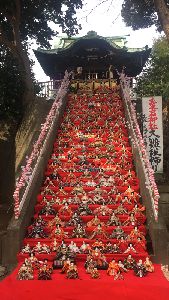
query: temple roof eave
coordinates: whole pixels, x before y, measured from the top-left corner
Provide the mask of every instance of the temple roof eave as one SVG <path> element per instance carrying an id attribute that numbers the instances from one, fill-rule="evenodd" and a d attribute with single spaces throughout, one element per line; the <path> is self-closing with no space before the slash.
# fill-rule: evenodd
<path id="1" fill-rule="evenodd" d="M 56 49 L 51 49 L 47 50 L 38 48 L 37 50 L 34 50 L 35 56 L 36 56 L 44 71 L 48 76 L 53 77 L 56 72 L 64 72 L 68 68 L 75 68 L 78 66 L 82 66 L 84 69 L 88 67 L 89 69 L 89 64 L 93 65 L 95 70 L 99 70 L 101 65 L 106 69 L 111 63 L 119 71 L 121 71 L 122 67 L 125 66 L 129 76 L 135 77 L 141 72 L 144 65 L 150 55 L 151 49 L 145 49 L 141 51 L 130 52 L 123 48 L 115 47 L 105 39 L 101 37 L 97 36 L 98 37 L 86 38 L 80 38 L 74 42 L 71 46 L 60 50 Z"/>

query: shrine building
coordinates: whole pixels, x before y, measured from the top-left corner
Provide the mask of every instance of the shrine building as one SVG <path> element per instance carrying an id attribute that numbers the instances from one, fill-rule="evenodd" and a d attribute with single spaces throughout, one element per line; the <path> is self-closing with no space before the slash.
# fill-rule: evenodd
<path id="1" fill-rule="evenodd" d="M 151 50 L 146 46 L 143 48 L 126 48 L 127 36 L 102 37 L 93 31 L 89 31 L 86 36 L 81 37 L 61 38 L 59 45 L 56 45 L 54 49 L 46 50 L 39 48 L 34 52 L 39 62 L 45 73 L 52 80 L 62 79 L 66 69 L 70 71 L 80 69 L 81 71 L 81 79 L 85 80 L 90 79 L 105 79 L 109 77 L 109 69 L 111 65 L 113 69 L 113 77 L 114 79 L 118 78 L 118 72 L 121 72 L 125 66 L 125 74 L 131 77 L 135 77 L 140 74 L 145 64 L 149 57 Z"/>

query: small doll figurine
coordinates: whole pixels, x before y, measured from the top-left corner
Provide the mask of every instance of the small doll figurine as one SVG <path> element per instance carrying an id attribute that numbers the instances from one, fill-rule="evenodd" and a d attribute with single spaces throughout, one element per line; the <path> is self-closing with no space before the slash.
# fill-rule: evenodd
<path id="1" fill-rule="evenodd" d="M 144 268 L 145 266 L 146 271 L 151 273 L 154 272 L 154 267 L 152 263 L 149 258 L 150 257 L 146 257 L 146 259 L 144 263 Z"/>
<path id="2" fill-rule="evenodd" d="M 55 237 L 50 245 L 50 248 L 52 252 L 57 252 L 59 247 L 59 244 L 56 238 Z"/>
<path id="3" fill-rule="evenodd" d="M 68 268 L 68 269 L 66 273 L 66 278 L 69 279 L 78 279 L 79 277 L 77 267 L 73 262 L 71 262 L 69 267 Z"/>
<path id="4" fill-rule="evenodd" d="M 27 244 L 21 249 L 21 253 L 24 254 L 29 254 L 33 251 L 32 250 L 29 244 Z"/>
<path id="5" fill-rule="evenodd" d="M 86 243 L 84 242 L 86 241 L 83 241 L 81 246 L 80 249 L 80 253 L 84 254 L 88 254 L 91 249 L 90 245 Z"/>
<path id="6" fill-rule="evenodd" d="M 52 271 L 53 273 L 53 269 L 49 264 L 47 258 L 39 269 L 38 274 L 38 280 L 49 280 L 53 279 L 51 277 Z"/>
<path id="7" fill-rule="evenodd" d="M 136 276 L 137 276 L 141 278 L 147 275 L 147 271 L 141 259 L 137 262 L 139 263 L 136 263 L 133 269 Z"/>
<path id="8" fill-rule="evenodd" d="M 119 226 L 117 226 L 113 231 L 111 235 L 111 238 L 116 239 L 120 239 L 122 237 L 126 238 L 126 235 L 123 229 Z"/>
<path id="9" fill-rule="evenodd" d="M 46 215 L 44 216 L 52 215 L 56 215 L 56 212 L 54 208 L 53 208 L 51 203 L 50 202 L 46 202 L 46 204 L 41 210 L 39 213 L 39 215 Z"/>
<path id="10" fill-rule="evenodd" d="M 31 267 L 27 266 L 26 265 L 24 262 L 23 264 L 20 268 L 18 272 L 17 279 L 20 280 L 33 280 L 34 278 L 33 273 L 33 269 Z"/>
<path id="11" fill-rule="evenodd" d="M 109 265 L 107 270 L 107 274 L 110 276 L 113 276 L 114 278 L 114 280 L 121 279 L 123 279 L 123 277 L 121 273 L 120 268 L 118 264 L 119 263 L 116 263 L 114 259 L 109 263 Z"/>
<path id="12" fill-rule="evenodd" d="M 70 266 L 71 262 L 70 258 L 68 258 L 64 261 L 63 266 L 61 272 L 62 273 L 67 273 L 68 270 Z"/>
<path id="13" fill-rule="evenodd" d="M 82 225 L 78 224 L 77 227 L 74 228 L 72 234 L 72 238 L 85 238 L 86 237 L 86 233 L 84 227 Z"/>
<path id="14" fill-rule="evenodd" d="M 97 268 L 95 267 L 91 270 L 90 275 L 91 273 L 91 278 L 94 279 L 99 279 L 100 277 L 100 275 Z"/>
<path id="15" fill-rule="evenodd" d="M 97 236 L 100 236 L 98 237 L 105 239 L 103 238 L 107 239 L 108 238 L 108 234 L 106 232 L 104 227 L 100 224 L 96 225 L 98 226 L 93 230 L 91 237 L 90 235 L 90 239 L 92 239 Z"/>
<path id="16" fill-rule="evenodd" d="M 129 244 L 127 248 L 124 252 L 124 253 L 128 253 L 132 254 L 137 253 L 137 252 L 132 243 L 129 243 Z"/>
<path id="17" fill-rule="evenodd" d="M 136 262 L 133 258 L 131 254 L 127 255 L 129 256 L 124 260 L 124 265 L 126 269 L 133 269 L 136 264 Z"/>

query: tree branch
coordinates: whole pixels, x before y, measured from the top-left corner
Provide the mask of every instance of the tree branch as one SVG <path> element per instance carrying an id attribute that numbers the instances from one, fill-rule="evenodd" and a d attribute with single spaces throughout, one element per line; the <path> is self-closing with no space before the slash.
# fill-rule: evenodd
<path id="1" fill-rule="evenodd" d="M 97 4 L 90 10 L 88 14 L 85 15 L 87 16 L 82 17 L 79 19 L 77 20 L 79 21 L 85 18 L 87 19 L 90 14 L 92 14 L 93 11 L 99 7 L 104 3 L 108 2 L 110 0 L 103 0 L 101 1 Z"/>
<path id="2" fill-rule="evenodd" d="M 18 27 L 20 23 L 21 9 L 20 4 L 20 0 L 15 0 L 16 14 L 15 13 L 16 21 L 18 23 Z"/>
<path id="3" fill-rule="evenodd" d="M 159 20 L 161 23 L 163 29 L 166 35 L 168 42 L 169 40 L 169 10 L 164 0 L 154 0 L 154 4 L 158 14 Z"/>
<path id="4" fill-rule="evenodd" d="M 14 42 L 10 42 L 8 38 L 6 36 L 1 26 L 0 27 L 0 43 L 4 45 L 14 54 L 16 53 L 16 48 L 14 44 L 12 43 Z"/>

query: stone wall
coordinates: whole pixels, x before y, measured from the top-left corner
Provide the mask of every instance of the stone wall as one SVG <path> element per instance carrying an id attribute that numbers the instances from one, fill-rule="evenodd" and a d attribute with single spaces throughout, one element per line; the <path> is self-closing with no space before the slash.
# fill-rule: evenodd
<path id="1" fill-rule="evenodd" d="M 140 185 L 140 192 L 142 197 L 143 203 L 146 207 L 147 229 L 152 242 L 153 249 L 154 259 L 155 262 L 165 264 L 169 264 L 169 234 L 161 212 L 161 211 L 160 207 L 159 210 L 158 221 L 155 220 L 152 203 L 151 202 L 151 195 L 146 185 L 146 178 L 143 166 L 139 152 L 137 148 L 133 146 L 131 141 L 134 162 L 136 170 L 137 175 L 139 179 Z M 129 110 L 124 100 L 125 115 L 128 122 L 130 125 L 130 121 Z M 132 142 L 133 139 L 134 140 L 133 132 L 131 126 L 128 126 L 129 135 Z"/>
<path id="2" fill-rule="evenodd" d="M 159 185 L 158 187 L 160 195 L 159 207 L 160 213 L 167 227 L 167 228 L 169 232 L 169 185 Z"/>
<path id="3" fill-rule="evenodd" d="M 1 261 L 4 266 L 8 266 L 8 268 L 12 268 L 16 265 L 17 261 L 17 254 L 21 247 L 22 242 L 26 232 L 27 226 L 29 226 L 34 213 L 34 207 L 36 202 L 36 198 L 42 183 L 44 177 L 44 173 L 49 158 L 52 152 L 53 146 L 54 141 L 56 137 L 58 128 L 67 103 L 67 96 L 65 98 L 59 112 L 59 114 L 56 118 L 54 124 L 54 128 L 50 135 L 48 140 L 46 144 L 46 147 L 41 156 L 39 167 L 36 171 L 35 177 L 33 182 L 31 186 L 25 203 L 22 210 L 19 220 L 15 220 L 13 216 L 8 226 L 6 235 L 2 240 L 2 257 Z M 25 147 L 25 150 L 22 150 L 21 155 L 24 156 L 26 151 L 27 151 L 27 147 Z M 22 160 L 18 157 L 18 166 Z M 30 142 L 26 140 L 27 145 L 30 145 Z M 23 137 L 23 144 L 24 142 L 24 135 Z M 38 115 L 39 118 L 39 112 Z M 36 129 L 35 132 L 36 134 Z"/>
<path id="4" fill-rule="evenodd" d="M 30 112 L 28 112 L 27 117 L 23 120 L 22 124 L 17 133 L 15 141 L 16 143 L 16 160 L 15 171 L 17 177 L 20 174 L 21 166 L 24 162 L 25 161 L 25 157 L 31 153 L 33 144 L 37 139 L 41 130 L 41 124 L 43 124 L 48 113 L 53 103 L 53 101 L 47 101 L 43 98 L 37 97 L 36 100 L 33 105 Z"/>

